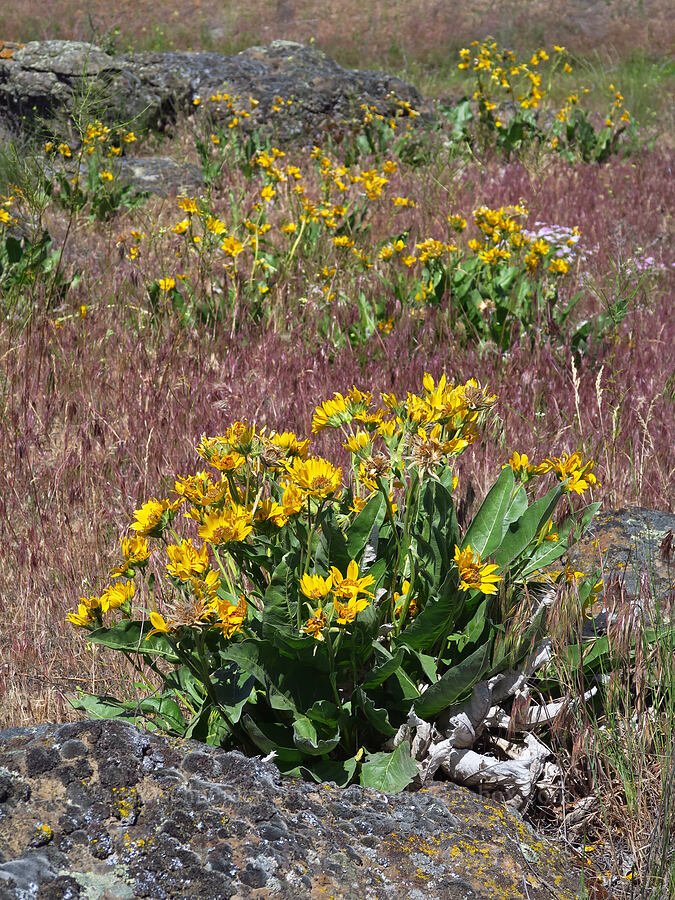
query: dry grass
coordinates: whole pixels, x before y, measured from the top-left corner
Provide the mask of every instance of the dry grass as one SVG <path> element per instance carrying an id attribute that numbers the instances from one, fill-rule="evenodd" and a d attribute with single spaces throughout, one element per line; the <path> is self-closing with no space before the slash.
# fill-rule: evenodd
<path id="1" fill-rule="evenodd" d="M 372 67 L 404 68 L 410 64 L 438 67 L 452 66 L 457 48 L 489 33 L 520 50 L 529 50 L 535 45 L 563 43 L 573 52 L 584 54 L 602 48 L 627 56 L 638 46 L 660 55 L 672 49 L 673 19 L 667 0 L 613 0 L 591 3 L 580 0 L 563 0 L 555 4 L 537 0 L 475 0 L 471 3 L 443 3 L 436 0 L 394 0 L 390 2 L 357 3 L 353 0 L 319 5 L 302 0 L 277 0 L 273 3 L 254 0 L 244 6 L 219 0 L 184 0 L 180 3 L 122 0 L 113 5 L 97 0 L 84 4 L 77 0 L 17 0 L 0 12 L 0 32 L 5 40 L 43 39 L 56 37 L 79 40 L 108 39 L 123 49 L 210 49 L 230 53 L 255 43 L 266 43 L 274 39 L 312 41 L 345 64 Z"/>
<path id="2" fill-rule="evenodd" d="M 455 381 L 476 375 L 500 396 L 501 426 L 464 464 L 463 479 L 470 478 L 480 496 L 513 448 L 537 458 L 578 448 L 597 460 L 601 498 L 612 507 L 631 502 L 668 509 L 675 461 L 671 437 L 672 397 L 666 388 L 673 371 L 667 348 L 672 345 L 671 273 L 644 279 L 623 323 L 576 368 L 544 339 L 502 355 L 460 343 L 441 312 L 430 312 L 423 324 L 404 313 L 391 335 L 377 333 L 362 347 L 341 347 L 316 336 L 320 312 L 293 300 L 309 290 L 302 266 L 274 289 L 276 327 L 240 323 L 234 342 L 227 324 L 205 333 L 182 327 L 170 318 L 149 319 L 143 285 L 166 273 L 167 243 L 154 238 L 138 264 L 130 263 L 116 245 L 134 227 L 152 234 L 183 216 L 171 202 L 153 200 L 135 213 L 121 214 L 108 225 L 80 221 L 67 248 L 66 269 L 81 268 L 84 277 L 59 312 L 60 328 L 52 315 L 34 317 L 24 331 L 7 322 L 0 326 L 0 401 L 3 423 L 0 433 L 0 538 L 4 550 L 0 567 L 0 632 L 7 635 L 0 651 L 0 723 L 17 724 L 69 713 L 58 697 L 78 683 L 127 677 L 107 656 L 95 660 L 80 637 L 64 625 L 64 616 L 81 594 L 98 590 L 118 551 L 118 537 L 133 510 L 148 497 L 167 493 L 175 474 L 185 474 L 199 464 L 193 449 L 202 433 L 217 433 L 227 421 L 246 416 L 262 425 L 308 433 L 315 402 L 355 383 L 379 391 L 417 389 L 424 371 L 445 372 Z M 668 207 L 667 158 L 655 152 L 634 162 L 614 161 L 608 168 L 558 163 L 534 174 L 520 163 L 464 167 L 459 181 L 451 164 L 393 175 L 391 192 L 425 200 L 393 224 L 388 203 L 373 203 L 371 243 L 398 229 L 409 228 L 413 237 L 443 236 L 440 226 L 449 210 L 467 212 L 484 202 L 496 207 L 523 199 L 531 211 L 531 220 L 579 226 L 590 255 L 567 290 L 584 292 L 579 315 L 592 313 L 622 290 L 611 267 L 625 267 L 641 246 L 667 268 L 673 263 L 658 211 Z M 381 292 L 377 278 L 355 274 L 351 291 Z M 52 211 L 46 219 L 58 243 L 64 236 L 64 214 Z M 243 176 L 228 174 L 228 188 L 241 197 L 249 190 Z M 337 332 L 353 320 L 354 311 L 349 306 L 335 309 Z M 212 196 L 213 212 L 228 217 L 227 195 Z M 322 441 L 317 451 L 340 455 L 340 447 Z M 336 247 L 320 260 L 341 265 Z M 40 283 L 33 290 L 36 304 L 44 302 Z M 79 316 L 80 303 L 89 306 L 85 318 Z"/>

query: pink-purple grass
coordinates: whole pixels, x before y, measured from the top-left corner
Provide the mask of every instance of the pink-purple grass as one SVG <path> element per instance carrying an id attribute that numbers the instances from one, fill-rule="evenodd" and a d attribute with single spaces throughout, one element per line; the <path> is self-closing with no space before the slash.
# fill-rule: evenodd
<path id="1" fill-rule="evenodd" d="M 134 509 L 151 496 L 166 497 L 176 476 L 202 468 L 193 448 L 202 434 L 218 433 L 228 422 L 245 416 L 260 425 L 308 433 L 315 403 L 355 384 L 377 392 L 419 390 L 424 372 L 458 381 L 474 376 L 499 394 L 499 421 L 461 464 L 462 489 L 470 478 L 480 498 L 514 448 L 536 460 L 578 449 L 595 460 L 601 485 L 594 496 L 612 507 L 627 503 L 673 508 L 673 256 L 664 234 L 675 191 L 664 154 L 647 153 L 601 167 L 548 161 L 537 168 L 495 162 L 456 171 L 439 163 L 431 178 L 427 169 L 400 172 L 391 190 L 418 200 L 420 206 L 396 221 L 415 237 L 447 237 L 446 214 L 524 201 L 534 222 L 580 227 L 585 254 L 567 291 L 583 291 L 576 317 L 589 316 L 633 289 L 641 276 L 630 276 L 630 260 L 653 258 L 621 324 L 588 350 L 575 372 L 570 351 L 543 336 L 505 353 L 464 345 L 450 332 L 445 313 L 430 310 L 422 324 L 405 313 L 389 336 L 377 332 L 364 346 L 342 350 L 317 337 L 313 311 L 290 306 L 279 332 L 244 322 L 233 335 L 226 324 L 208 334 L 182 329 L 166 318 L 151 324 L 137 310 L 147 306 L 142 280 L 116 248 L 115 233 L 135 226 L 122 216 L 110 226 L 83 228 L 68 250 L 68 266 L 80 264 L 86 275 L 60 312 L 61 328 L 53 324 L 56 313 L 36 314 L 25 331 L 6 323 L 0 329 L 0 631 L 0 720 L 7 722 L 68 715 L 60 694 L 81 680 L 101 691 L 103 680 L 125 676 L 85 649 L 84 637 L 64 621 L 81 594 L 101 590 L 118 551 L 118 539 Z M 315 450 L 343 461 L 336 438 L 321 436 Z M 373 219 L 373 234 L 390 224 L 392 208 L 384 203 Z M 364 274 L 358 285 L 367 293 L 383 292 L 382 283 Z M 160 276 L 160 260 L 149 256 L 147 280 Z M 171 222 L 174 211 L 158 208 L 157 215 Z M 337 314 L 343 324 L 356 314 L 348 310 Z M 81 302 L 90 307 L 83 319 L 78 313 Z M 64 226 L 53 222 L 55 238 Z"/>

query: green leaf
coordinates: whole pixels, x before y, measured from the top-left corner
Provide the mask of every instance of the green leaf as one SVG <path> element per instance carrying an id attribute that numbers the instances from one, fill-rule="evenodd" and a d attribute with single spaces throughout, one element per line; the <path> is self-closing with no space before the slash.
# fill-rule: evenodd
<path id="1" fill-rule="evenodd" d="M 92 643 L 113 649 L 142 655 L 161 657 L 172 663 L 177 663 L 181 661 L 165 636 L 161 634 L 156 634 L 146 639 L 147 634 L 153 629 L 149 621 L 143 622 L 135 620 L 124 619 L 109 628 L 103 627 L 95 630 L 88 635 L 87 640 Z"/>
<path id="2" fill-rule="evenodd" d="M 243 673 L 253 676 L 260 686 L 266 686 L 267 682 L 266 672 L 264 666 L 260 664 L 259 658 L 263 642 L 251 639 L 229 644 L 219 652 L 220 660 L 235 662 Z"/>
<path id="3" fill-rule="evenodd" d="M 351 558 L 345 537 L 335 521 L 333 513 L 329 511 L 321 521 L 321 537 L 315 553 L 315 562 L 318 567 L 328 571 L 331 565 L 335 566 L 344 574 Z"/>
<path id="4" fill-rule="evenodd" d="M 391 724 L 389 720 L 388 713 L 386 709 L 376 707 L 375 702 L 360 688 L 356 688 L 354 695 L 356 703 L 363 713 L 370 725 L 378 732 L 386 737 L 391 737 L 396 734 L 396 730 Z"/>
<path id="5" fill-rule="evenodd" d="M 231 663 L 213 672 L 211 676 L 211 682 L 218 704 L 226 709 L 228 717 L 233 723 L 237 723 L 247 702 L 252 698 L 255 692 L 255 677 L 242 671 L 236 663 Z"/>
<path id="6" fill-rule="evenodd" d="M 390 675 L 398 669 L 402 661 L 404 654 L 403 648 L 400 648 L 394 655 L 382 664 L 373 668 L 362 677 L 361 686 L 365 689 L 370 689 L 378 686 L 384 682 Z"/>
<path id="7" fill-rule="evenodd" d="M 418 661 L 424 674 L 431 683 L 433 683 L 438 679 L 437 670 L 437 661 L 433 656 L 418 652 L 416 653 L 412 653 Z"/>
<path id="8" fill-rule="evenodd" d="M 167 689 L 171 691 L 184 694 L 194 703 L 199 706 L 203 703 L 206 695 L 205 687 L 202 683 L 187 666 L 181 666 L 164 675 L 164 683 Z"/>
<path id="9" fill-rule="evenodd" d="M 313 722 L 306 716 L 300 715 L 295 718 L 293 725 L 293 739 L 296 747 L 304 753 L 311 756 L 325 756 L 339 744 L 340 738 L 339 728 L 334 729 L 331 737 L 320 738 Z"/>
<path id="10" fill-rule="evenodd" d="M 149 697 L 141 700 L 134 706 L 144 714 L 151 716 L 156 724 L 167 730 L 173 730 L 183 735 L 187 724 L 177 703 L 173 698 L 164 696 L 158 697 Z"/>
<path id="11" fill-rule="evenodd" d="M 567 538 L 573 524 L 571 519 L 557 528 L 558 539 L 555 541 L 543 541 L 532 553 L 527 564 L 520 572 L 521 577 L 525 577 L 530 574 L 551 564 L 561 556 L 568 552 Z"/>
<path id="12" fill-rule="evenodd" d="M 460 663 L 444 673 L 440 680 L 430 686 L 414 703 L 415 710 L 419 716 L 428 718 L 437 714 L 452 704 L 477 683 L 489 666 L 492 640 L 485 643 Z"/>
<path id="13" fill-rule="evenodd" d="M 459 595 L 456 582 L 456 576 L 454 572 L 450 572 L 446 578 L 439 597 L 435 599 L 430 598 L 424 608 L 406 627 L 397 638 L 397 642 L 418 650 L 430 649 L 446 629 L 450 628 L 464 605 L 464 598 Z"/>
<path id="14" fill-rule="evenodd" d="M 354 520 L 347 532 L 347 548 L 350 558 L 356 560 L 360 559 L 374 529 L 377 529 L 384 519 L 386 508 L 386 504 L 383 495 L 378 490 L 368 501 L 364 507 Z"/>
<path id="15" fill-rule="evenodd" d="M 563 491 L 563 486 L 559 483 L 543 497 L 533 503 L 528 509 L 517 521 L 510 524 L 495 557 L 495 562 L 502 567 L 504 567 L 523 552 L 531 542 L 539 531 L 549 520 Z"/>
<path id="16" fill-rule="evenodd" d="M 498 548 L 502 542 L 505 517 L 511 501 L 511 495 L 514 485 L 514 473 L 510 466 L 503 468 L 497 480 L 486 497 L 463 538 L 461 548 L 465 549 L 468 545 L 482 557 L 488 555 Z"/>
<path id="17" fill-rule="evenodd" d="M 177 703 L 170 697 L 150 697 L 137 701 L 122 701 L 110 696 L 98 696 L 84 693 L 69 701 L 73 708 L 83 710 L 93 719 L 109 719 L 118 718 L 130 721 L 142 727 L 149 723 L 168 731 L 175 731 L 183 735 L 187 724 Z"/>
<path id="18" fill-rule="evenodd" d="M 485 625 L 485 618 L 488 600 L 486 596 L 469 622 L 459 634 L 451 635 L 449 639 L 449 643 L 455 642 L 460 652 L 468 644 L 475 643 L 482 635 Z"/>
<path id="19" fill-rule="evenodd" d="M 417 766 L 410 756 L 410 745 L 408 741 L 403 741 L 392 753 L 385 752 L 369 754 L 366 761 L 362 765 L 360 775 L 360 782 L 362 786 L 376 789 L 386 793 L 398 793 L 406 788 L 418 774 Z"/>
<path id="20" fill-rule="evenodd" d="M 130 714 L 127 707 L 124 702 L 110 696 L 99 696 L 85 693 L 81 693 L 77 698 L 70 698 L 69 703 L 74 709 L 81 710 L 87 713 L 90 718 L 95 719 L 128 718 Z"/>
<path id="21" fill-rule="evenodd" d="M 331 701 L 325 700 L 319 700 L 306 710 L 306 715 L 313 721 L 329 726 L 336 726 L 340 717 L 340 711 L 337 705 Z"/>
<path id="22" fill-rule="evenodd" d="M 282 726 L 266 722 L 264 731 L 249 715 L 243 715 L 241 721 L 247 733 L 256 746 L 266 755 L 273 751 L 277 754 L 279 761 L 286 763 L 300 763 L 303 759 L 303 753 L 296 748 L 290 746 L 293 742 L 289 729 Z"/>
<path id="23" fill-rule="evenodd" d="M 353 779 L 357 766 L 357 761 L 353 757 L 343 761 L 336 761 L 325 759 L 317 759 L 291 769 L 284 769 L 284 774 L 306 780 L 313 780 L 318 783 L 325 782 L 334 782 L 340 788 L 346 787 Z"/>
<path id="24" fill-rule="evenodd" d="M 9 265 L 16 265 L 21 259 L 23 255 L 23 249 L 21 241 L 9 234 L 5 239 L 5 250 Z"/>

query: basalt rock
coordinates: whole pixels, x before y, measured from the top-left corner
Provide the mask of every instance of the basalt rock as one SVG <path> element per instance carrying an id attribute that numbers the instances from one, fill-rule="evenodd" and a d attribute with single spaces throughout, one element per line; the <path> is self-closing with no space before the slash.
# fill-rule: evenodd
<path id="1" fill-rule="evenodd" d="M 598 625 L 605 626 L 607 617 L 607 599 L 620 601 L 619 606 L 627 604 L 644 615 L 647 621 L 669 615 L 675 601 L 675 514 L 634 506 L 630 506 L 618 510 L 600 511 L 581 541 L 572 548 L 570 555 L 575 566 L 585 572 L 600 571 L 606 588 L 594 608 Z"/>
<path id="2" fill-rule="evenodd" d="M 282 778 L 273 764 L 191 742 L 152 735 L 117 720 L 11 729 L 0 733 L 0 900 L 38 898 L 153 898 L 316 898 L 342 900 L 479 900 L 483 898 L 558 900 L 580 896 L 581 879 L 577 860 L 540 838 L 511 811 L 449 783 L 433 783 L 428 790 L 392 796 L 354 786 L 345 789 Z"/>
<path id="3" fill-rule="evenodd" d="M 55 128 L 79 116 L 131 123 L 140 121 L 155 129 L 174 121 L 181 112 L 193 109 L 195 98 L 225 92 L 239 97 L 251 116 L 242 123 L 247 129 L 273 122 L 275 139 L 282 143 L 290 140 L 312 142 L 328 129 L 337 132 L 360 112 L 361 104 L 374 105 L 387 116 L 396 113 L 398 99 L 420 108 L 423 99 L 414 87 L 393 76 L 375 72 L 347 70 L 315 48 L 287 41 L 274 41 L 268 46 L 251 48 L 231 57 L 205 52 L 148 52 L 112 55 L 91 44 L 70 41 L 50 40 L 13 46 L 0 57 L 0 125 L 30 134 L 45 120 Z M 251 96 L 258 102 L 254 108 L 248 103 Z M 280 107 L 279 98 L 293 101 Z"/>

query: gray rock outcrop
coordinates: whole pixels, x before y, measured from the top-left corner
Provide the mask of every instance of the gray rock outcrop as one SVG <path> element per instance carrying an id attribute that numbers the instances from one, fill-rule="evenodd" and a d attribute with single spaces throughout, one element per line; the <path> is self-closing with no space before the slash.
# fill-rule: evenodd
<path id="1" fill-rule="evenodd" d="M 340 900 L 474 900 L 500 897 L 511 900 L 569 900 L 580 895 L 580 871 L 576 860 L 539 837 L 508 809 L 449 783 L 434 783 L 426 790 L 392 796 L 355 786 L 345 789 L 282 778 L 273 764 L 191 742 L 146 733 L 120 721 L 111 720 L 10 729 L 0 733 L 0 900 L 87 900 L 118 898 L 210 898 L 332 898 Z"/>
<path id="2" fill-rule="evenodd" d="M 232 57 L 206 52 L 148 52 L 112 55 L 91 44 L 58 40 L 15 45 L 9 57 L 0 59 L 0 122 L 16 131 L 31 132 L 40 121 L 72 118 L 88 108 L 93 118 L 132 122 L 139 120 L 154 128 L 175 120 L 179 112 L 191 109 L 196 96 L 207 97 L 220 91 L 241 97 L 246 104 L 251 95 L 258 103 L 247 122 L 247 128 L 268 122 L 280 97 L 293 103 L 284 106 L 283 114 L 274 116 L 275 137 L 281 142 L 292 140 L 312 141 L 322 133 L 352 119 L 362 104 L 375 105 L 388 116 L 396 113 L 398 98 L 419 108 L 423 99 L 414 87 L 386 73 L 347 70 L 315 48 L 287 41 L 275 41 L 265 47 L 252 47 Z"/>

